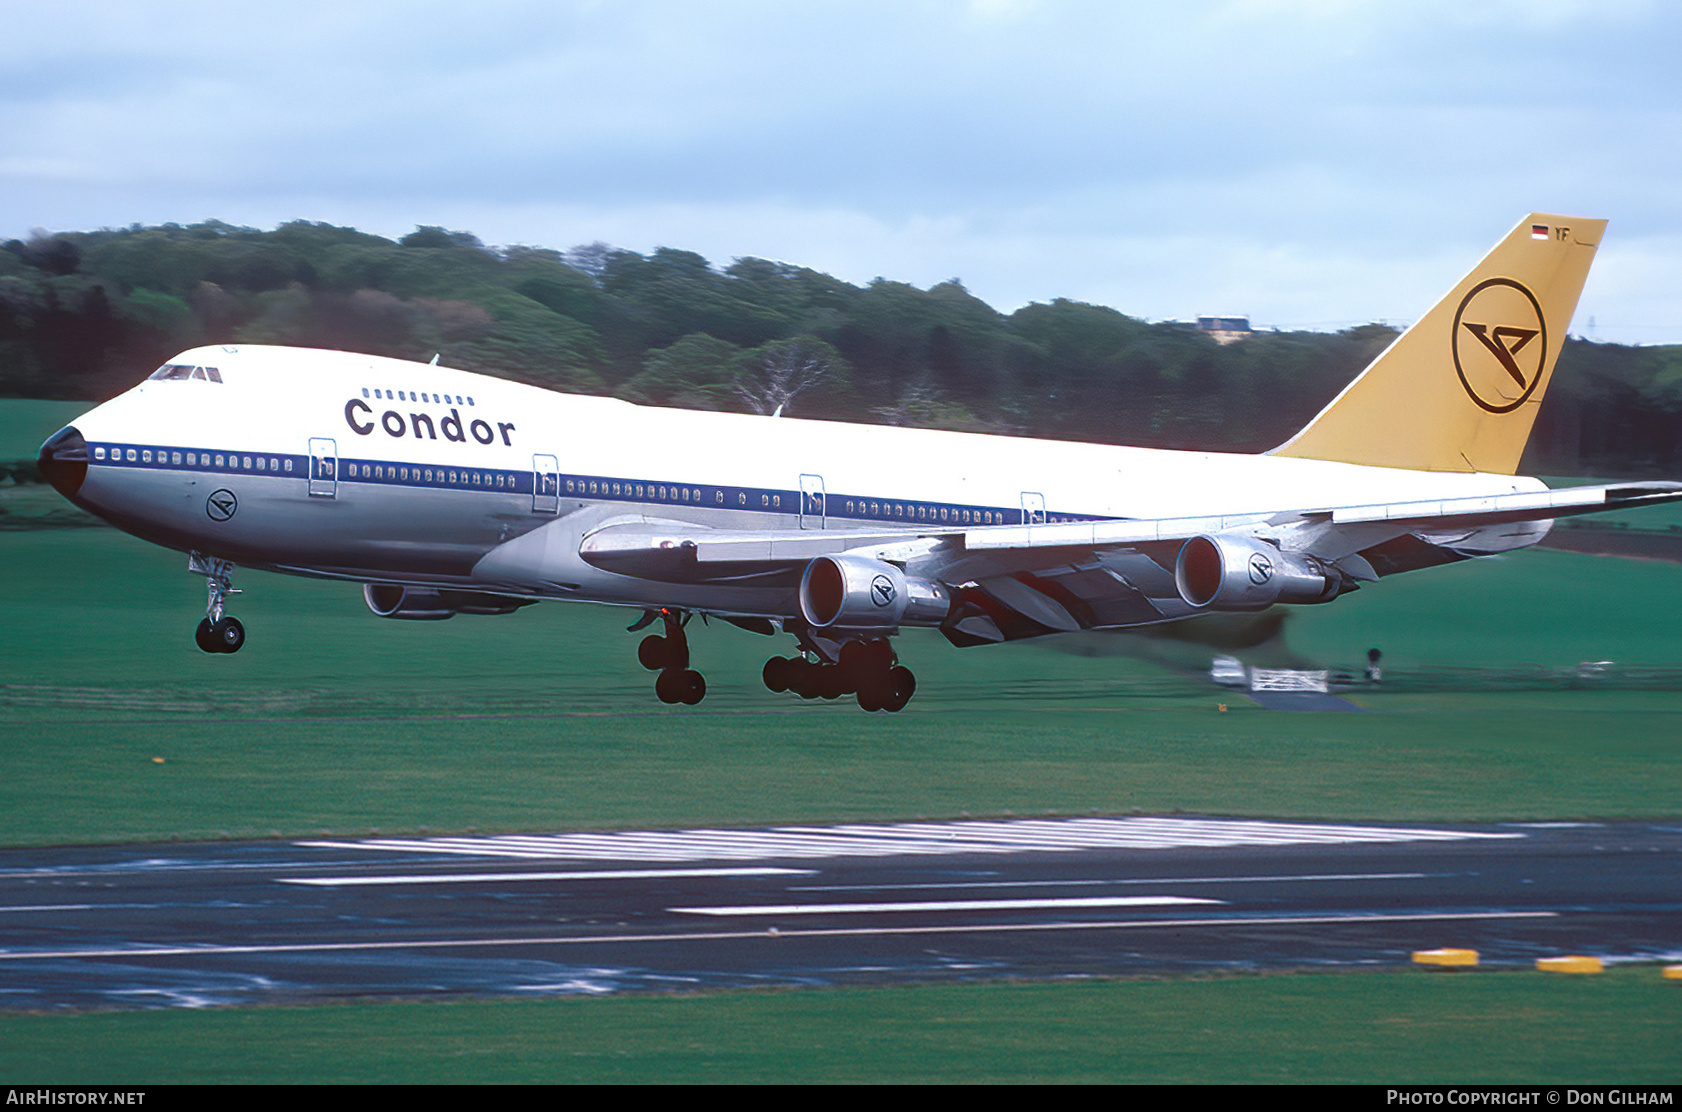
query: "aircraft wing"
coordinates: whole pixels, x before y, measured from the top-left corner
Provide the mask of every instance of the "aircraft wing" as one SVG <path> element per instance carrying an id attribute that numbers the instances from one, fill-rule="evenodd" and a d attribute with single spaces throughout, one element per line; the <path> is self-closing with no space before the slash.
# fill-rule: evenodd
<path id="1" fill-rule="evenodd" d="M 1281 542 L 1282 547 L 1334 560 L 1346 554 L 1330 536 L 1342 529 L 1364 538 L 1381 531 L 1393 534 L 1441 531 L 1534 521 L 1682 500 L 1682 483 L 1656 481 L 1579 487 L 1468 498 L 1361 505 L 1238 515 L 966 527 L 934 530 L 910 528 L 875 531 L 730 531 L 697 529 L 678 521 L 610 523 L 585 536 L 579 553 L 592 565 L 621 573 L 689 582 L 730 574 L 726 569 L 767 571 L 801 566 L 819 555 L 853 552 L 896 563 L 919 562 L 942 551 L 950 558 L 969 552 L 1004 553 L 1051 549 L 1103 550 L 1182 541 L 1201 535 L 1241 531 Z M 1306 544 L 1288 544 L 1291 534 L 1314 538 Z"/>
<path id="2" fill-rule="evenodd" d="M 1176 585 L 1175 562 L 1182 545 L 1196 537 L 1230 536 L 1295 557 L 1309 557 L 1352 588 L 1354 581 L 1533 544 L 1541 531 L 1534 524 L 1561 517 L 1682 500 L 1682 482 L 1634 482 L 1467 498 L 1328 507 L 1237 515 L 932 529 L 820 530 L 769 532 L 709 530 L 677 521 L 617 520 L 585 535 L 578 552 L 586 562 L 607 571 L 663 582 L 797 586 L 804 567 L 816 557 L 845 555 L 886 562 L 951 588 L 958 603 L 944 631 L 955 643 L 971 644 L 1106 626 L 1145 624 L 1198 614 Z"/>

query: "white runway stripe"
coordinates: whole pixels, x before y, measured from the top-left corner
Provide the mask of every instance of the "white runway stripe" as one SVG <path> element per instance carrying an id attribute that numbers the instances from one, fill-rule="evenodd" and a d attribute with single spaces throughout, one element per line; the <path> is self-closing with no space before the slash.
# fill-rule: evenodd
<path id="1" fill-rule="evenodd" d="M 714 916 L 744 916 L 838 914 L 950 911 L 984 911 L 1131 907 L 1223 904 L 1220 900 L 1170 896 L 1148 896 L 1144 897 L 1083 897 L 1061 898 L 899 902 L 895 903 L 855 903 L 715 906 L 711 907 L 676 907 L 667 909 L 674 912 Z"/>
<path id="2" fill-rule="evenodd" d="M 746 830 L 713 829 L 305 842 L 305 846 L 509 858 L 658 862 L 821 858 L 832 857 L 1067 852 L 1096 848 L 1144 850 L 1207 847 L 1315 845 L 1522 838 L 1524 834 L 1202 818 L 1134 817 L 792 827 Z"/>
<path id="3" fill-rule="evenodd" d="M 784 876 L 813 875 L 813 870 L 766 867 L 732 868 L 596 870 L 560 872 L 527 872 L 412 874 L 310 878 L 276 878 L 282 883 L 322 887 L 337 887 L 552 881 L 577 881 L 634 880 L 713 877 Z"/>

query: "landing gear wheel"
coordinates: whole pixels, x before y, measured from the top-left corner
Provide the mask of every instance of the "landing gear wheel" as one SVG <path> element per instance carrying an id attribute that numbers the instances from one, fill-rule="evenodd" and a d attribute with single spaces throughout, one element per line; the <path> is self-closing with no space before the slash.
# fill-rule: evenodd
<path id="1" fill-rule="evenodd" d="M 659 635 L 650 635 L 641 641 L 638 648 L 638 659 L 642 666 L 651 671 L 660 671 L 665 668 L 670 654 L 667 639 Z"/>
<path id="2" fill-rule="evenodd" d="M 213 625 L 207 616 L 199 623 L 195 632 L 195 641 L 198 647 L 205 653 L 217 653 L 222 651 L 215 637 Z"/>
<path id="3" fill-rule="evenodd" d="M 762 670 L 762 678 L 765 685 L 771 692 L 783 692 L 789 689 L 792 670 L 792 661 L 783 657 L 773 657 L 767 660 Z"/>
<path id="4" fill-rule="evenodd" d="M 216 651 L 230 654 L 239 651 L 245 641 L 245 632 L 242 623 L 235 617 L 225 616 L 211 627 L 211 635 L 218 645 Z"/>
<path id="5" fill-rule="evenodd" d="M 915 677 L 910 670 L 902 666 L 896 666 L 889 671 L 889 678 L 891 685 L 891 696 L 883 702 L 883 709 L 893 713 L 901 710 L 910 700 L 915 692 L 916 686 Z"/>
<path id="6" fill-rule="evenodd" d="M 698 672 L 692 669 L 667 669 L 662 671 L 656 681 L 655 689 L 658 697 L 662 702 L 669 704 L 683 703 L 687 705 L 695 705 L 702 701 L 706 692 L 705 678 Z"/>
<path id="7" fill-rule="evenodd" d="M 862 710 L 872 712 L 883 709 L 883 692 L 878 684 L 873 682 L 860 687 L 856 694 L 857 703 Z"/>

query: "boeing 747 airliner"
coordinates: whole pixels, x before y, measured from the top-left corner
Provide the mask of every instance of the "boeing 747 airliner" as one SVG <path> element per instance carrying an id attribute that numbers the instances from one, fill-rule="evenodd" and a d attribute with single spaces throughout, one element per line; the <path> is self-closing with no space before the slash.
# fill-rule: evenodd
<path id="1" fill-rule="evenodd" d="M 1553 490 L 1515 473 L 1606 221 L 1533 213 L 1287 444 L 1259 456 L 1156 450 L 634 406 L 623 401 L 563 394 L 444 367 L 342 352 L 241 345 L 191 349 L 47 440 L 39 468 L 64 497 L 138 537 L 182 551 L 209 586 L 196 641 L 205 652 L 237 652 L 246 632 L 224 609 L 235 565 L 359 583 L 374 614 L 410 620 L 507 613 L 541 599 L 589 600 L 642 610 L 632 630 L 663 622 L 637 649 L 664 702 L 697 704 L 706 692 L 685 637 L 688 618 L 702 613 L 762 634 L 793 634 L 799 652 L 766 662 L 765 685 L 809 698 L 853 695 L 864 710 L 901 710 L 916 686 L 888 639 L 906 626 L 936 627 L 956 646 L 1330 600 L 1386 575 L 1535 544 L 1556 517 L 1682 498 L 1682 483 L 1643 482 Z"/>

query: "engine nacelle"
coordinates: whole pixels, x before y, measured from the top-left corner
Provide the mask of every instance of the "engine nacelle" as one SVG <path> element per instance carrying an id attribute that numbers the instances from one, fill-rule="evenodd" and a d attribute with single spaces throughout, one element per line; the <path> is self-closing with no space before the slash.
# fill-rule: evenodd
<path id="1" fill-rule="evenodd" d="M 488 593 L 399 586 L 387 584 L 364 584 L 364 597 L 368 608 L 378 616 L 408 620 L 445 620 L 460 613 L 473 614 L 505 614 L 530 604 L 530 600 Z"/>
<path id="2" fill-rule="evenodd" d="M 935 582 L 906 575 L 903 570 L 889 563 L 859 556 L 843 554 L 818 556 L 807 565 L 800 585 L 800 606 L 805 619 L 814 629 L 890 632 L 904 625 L 937 626 L 947 617 L 953 600 L 946 588 Z"/>
<path id="3" fill-rule="evenodd" d="M 1284 553 L 1273 545 L 1251 537 L 1224 535 L 1202 535 L 1186 541 L 1179 552 L 1175 572 L 1176 586 L 1183 600 L 1194 607 L 1221 610 L 1259 610 L 1275 603 L 1319 603 L 1335 598 L 1341 589 L 1342 575 L 1313 557 Z"/>

